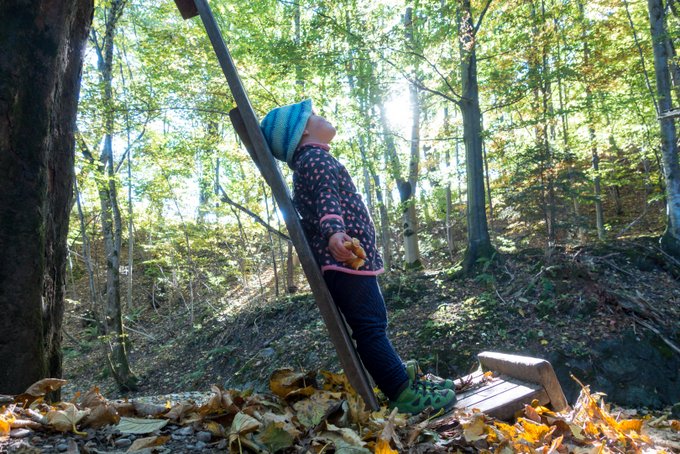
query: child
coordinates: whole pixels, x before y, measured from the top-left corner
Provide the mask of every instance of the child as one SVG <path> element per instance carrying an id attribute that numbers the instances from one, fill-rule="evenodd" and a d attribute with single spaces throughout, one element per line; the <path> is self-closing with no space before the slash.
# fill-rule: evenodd
<path id="1" fill-rule="evenodd" d="M 412 362 L 405 366 L 387 338 L 387 317 L 385 305 L 376 277 L 383 272 L 383 264 L 375 243 L 375 229 L 367 209 L 346 168 L 330 154 L 330 143 L 337 132 L 332 124 L 312 111 L 312 100 L 308 100 L 274 109 L 265 116 L 261 123 L 261 128 L 275 158 L 287 163 L 293 171 L 293 202 L 301 218 L 303 229 L 332 296 L 350 326 L 360 358 L 377 385 L 389 399 L 391 407 L 396 407 L 402 412 L 416 414 L 430 406 L 437 410 L 451 408 L 456 400 L 450 380 L 443 386 L 418 379 L 417 366 Z M 345 244 L 356 237 L 365 251 L 365 261 L 353 262 L 357 257 Z"/>

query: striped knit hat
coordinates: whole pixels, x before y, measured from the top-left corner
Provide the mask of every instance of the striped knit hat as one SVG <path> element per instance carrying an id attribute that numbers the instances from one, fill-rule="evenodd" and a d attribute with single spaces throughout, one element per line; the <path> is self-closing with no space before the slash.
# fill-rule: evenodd
<path id="1" fill-rule="evenodd" d="M 261 122 L 261 129 L 274 157 L 282 161 L 286 162 L 290 165 L 295 151 L 302 137 L 307 121 L 311 115 L 312 107 L 311 99 L 307 99 L 298 103 L 284 106 L 273 109 L 265 116 Z"/>

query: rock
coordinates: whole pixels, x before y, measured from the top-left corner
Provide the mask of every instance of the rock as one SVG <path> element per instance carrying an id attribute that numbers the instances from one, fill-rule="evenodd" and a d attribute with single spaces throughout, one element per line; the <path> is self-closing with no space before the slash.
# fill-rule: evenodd
<path id="1" fill-rule="evenodd" d="M 14 429 L 10 431 L 10 437 L 13 438 L 18 438 L 16 439 L 24 438 L 30 435 L 33 431 L 29 429 L 21 428 L 17 428 L 19 429 Z"/>
<path id="2" fill-rule="evenodd" d="M 120 438 L 115 441 L 115 446 L 121 448 L 130 447 L 128 446 L 132 445 L 132 440 L 126 437 L 127 438 Z"/>
<path id="3" fill-rule="evenodd" d="M 680 402 L 678 402 L 671 407 L 671 416 L 675 419 L 680 419 Z"/>
<path id="4" fill-rule="evenodd" d="M 170 437 L 174 440 L 180 441 L 184 441 L 186 437 L 187 436 L 177 433 L 172 433 Z"/>
<path id="5" fill-rule="evenodd" d="M 199 451 L 205 449 L 205 447 L 208 445 L 204 442 L 199 440 L 195 445 L 194 448 Z"/>
<path id="6" fill-rule="evenodd" d="M 186 426 L 175 432 L 179 434 L 179 435 L 188 436 L 193 434 L 194 432 L 194 430 L 192 426 Z"/>
<path id="7" fill-rule="evenodd" d="M 57 451 L 62 452 L 66 452 L 68 449 L 68 444 L 64 443 L 59 443 L 56 447 Z"/>
<path id="8" fill-rule="evenodd" d="M 201 431 L 196 434 L 196 438 L 200 441 L 206 443 L 211 441 L 212 435 L 210 432 L 205 431 Z"/>

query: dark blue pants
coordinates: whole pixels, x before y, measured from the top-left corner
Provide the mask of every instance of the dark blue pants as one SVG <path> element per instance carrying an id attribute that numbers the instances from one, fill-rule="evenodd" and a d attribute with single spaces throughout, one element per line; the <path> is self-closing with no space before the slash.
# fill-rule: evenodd
<path id="1" fill-rule="evenodd" d="M 380 390 L 390 399 L 394 399 L 403 387 L 408 378 L 401 360 L 386 335 L 387 321 L 387 315 L 384 300 L 375 276 L 356 275 L 335 271 L 325 271 L 324 277 L 330 292 L 336 304 L 345 318 L 352 331 L 352 336 L 356 342 L 358 353 L 362 362 Z"/>

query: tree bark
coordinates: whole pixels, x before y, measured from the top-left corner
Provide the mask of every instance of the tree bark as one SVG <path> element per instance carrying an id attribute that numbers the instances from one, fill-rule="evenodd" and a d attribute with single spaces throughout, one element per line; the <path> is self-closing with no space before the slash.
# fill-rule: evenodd
<path id="1" fill-rule="evenodd" d="M 113 152 L 114 115 L 113 106 L 113 63 L 114 41 L 118 23 L 125 5 L 125 0 L 113 0 L 107 7 L 104 36 L 100 44 L 97 35 L 93 29 L 92 38 L 95 44 L 98 57 L 98 67 L 103 88 L 104 122 L 104 141 L 97 168 L 100 175 L 97 180 L 101 209 L 101 219 L 106 257 L 106 298 L 104 323 L 106 339 L 108 343 L 107 355 L 111 371 L 119 387 L 123 390 L 136 390 L 138 380 L 130 368 L 127 353 L 129 346 L 128 338 L 125 332 L 122 316 L 120 278 L 120 258 L 122 239 L 122 220 L 119 206 Z"/>
<path id="2" fill-rule="evenodd" d="M 460 31 L 461 37 L 460 51 L 461 59 L 460 67 L 461 71 L 462 97 L 460 103 L 463 125 L 463 131 L 466 155 L 467 189 L 467 217 L 468 239 L 467 246 L 462 264 L 462 270 L 469 273 L 480 258 L 490 259 L 494 253 L 494 249 L 491 245 L 486 214 L 482 144 L 481 111 L 479 101 L 479 92 L 477 74 L 476 47 L 474 29 L 470 12 L 470 0 L 461 0 L 461 9 Z"/>
<path id="3" fill-rule="evenodd" d="M 659 118 L 661 138 L 663 166 L 666 185 L 667 215 L 667 227 L 661 239 L 661 245 L 667 252 L 675 257 L 680 259 L 680 166 L 678 158 L 677 137 L 673 118 Z M 662 0 L 648 0 L 649 15 L 653 45 L 659 113 L 667 112 L 672 108 L 670 79 L 667 48 L 665 44 L 668 35 L 666 30 L 665 17 Z"/>
<path id="4" fill-rule="evenodd" d="M 48 376 L 61 377 L 61 328 L 64 305 L 64 288 L 68 223 L 72 197 L 75 123 L 84 45 L 92 18 L 93 4 L 91 0 L 26 0 L 21 2 L 7 1 L 0 3 L 0 17 L 4 18 L 0 28 L 0 157 L 0 253 L 4 259 L 0 261 L 0 378 L 0 394 L 20 394 L 35 381 Z"/>

